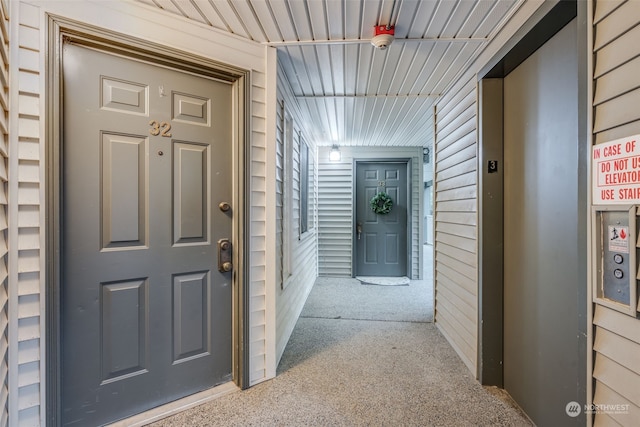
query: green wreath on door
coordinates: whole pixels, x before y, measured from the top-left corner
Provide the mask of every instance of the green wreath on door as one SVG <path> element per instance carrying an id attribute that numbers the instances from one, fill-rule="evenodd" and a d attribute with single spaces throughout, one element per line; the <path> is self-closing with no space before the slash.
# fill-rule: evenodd
<path id="1" fill-rule="evenodd" d="M 380 215 L 388 214 L 392 210 L 393 204 L 393 200 L 386 192 L 381 192 L 372 197 L 369 203 L 370 207 L 376 214 L 382 214 Z"/>

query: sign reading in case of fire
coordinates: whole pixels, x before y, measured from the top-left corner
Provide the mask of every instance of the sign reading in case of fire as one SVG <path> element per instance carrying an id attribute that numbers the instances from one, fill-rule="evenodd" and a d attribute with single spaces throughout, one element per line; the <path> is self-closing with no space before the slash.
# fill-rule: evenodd
<path id="1" fill-rule="evenodd" d="M 624 204 L 640 204 L 640 134 L 592 146 L 592 204 L 597 205 Z"/>

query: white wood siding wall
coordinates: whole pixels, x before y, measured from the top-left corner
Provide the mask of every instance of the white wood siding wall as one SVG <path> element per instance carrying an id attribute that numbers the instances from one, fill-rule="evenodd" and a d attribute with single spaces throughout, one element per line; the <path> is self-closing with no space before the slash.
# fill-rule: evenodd
<path id="1" fill-rule="evenodd" d="M 248 278 L 250 298 L 250 385 L 266 380 L 275 373 L 274 353 L 270 351 L 270 341 L 275 339 L 267 329 L 268 308 L 269 288 L 275 286 L 267 274 L 267 247 L 273 236 L 267 236 L 267 205 L 275 199 L 267 190 L 266 178 L 268 169 L 275 161 L 267 156 L 267 119 L 275 121 L 276 117 L 268 117 L 268 104 L 277 102 L 268 96 L 270 85 L 275 86 L 275 66 L 268 71 L 267 48 L 174 16 L 167 17 L 156 8 L 128 2 L 53 2 L 24 0 L 11 3 L 11 13 L 16 17 L 11 26 L 11 105 L 19 107 L 10 112 L 10 168 L 12 180 L 9 184 L 9 191 L 17 202 L 10 205 L 9 241 L 18 242 L 10 247 L 9 256 L 14 261 L 9 272 L 9 331 L 15 331 L 9 342 L 9 415 L 12 425 L 44 425 L 45 377 L 44 366 L 44 332 L 45 284 L 44 267 L 46 255 L 42 249 L 45 241 L 44 218 L 45 191 L 42 179 L 45 175 L 43 130 L 46 118 L 42 101 L 45 89 L 44 65 L 45 61 L 44 30 L 41 26 L 47 12 L 204 56 L 251 71 L 250 138 L 250 200 L 247 209 L 251 221 L 248 232 L 250 273 Z M 132 27 L 132 19 L 146 24 Z"/>
<path id="2" fill-rule="evenodd" d="M 8 363 L 9 327 L 8 267 L 8 178 L 9 115 L 9 16 L 6 1 L 1 1 L 0 6 L 0 57 L 2 58 L 0 70 L 0 426 L 8 425 Z"/>
<path id="3" fill-rule="evenodd" d="M 268 159 L 266 143 L 266 103 L 276 101 L 267 99 L 267 76 L 263 70 L 254 69 L 252 73 L 251 95 L 252 99 L 251 116 L 251 148 L 250 157 L 251 167 L 250 198 L 248 212 L 250 219 L 250 255 L 248 261 L 250 265 L 249 283 L 250 301 L 250 376 L 249 380 L 251 385 L 261 382 L 274 375 L 272 363 L 268 359 L 273 356 L 269 351 L 268 338 L 267 311 L 268 286 L 273 286 L 267 275 L 267 231 L 266 212 L 271 195 L 267 194 L 266 172 L 275 159 Z M 275 121 L 275 116 L 270 118 Z"/>
<path id="4" fill-rule="evenodd" d="M 341 147 L 343 161 L 336 163 L 331 163 L 328 158 L 330 148 L 319 147 L 319 183 L 318 206 L 318 238 L 319 276 L 352 277 L 352 247 L 353 225 L 352 213 L 353 207 L 353 174 L 351 161 L 345 161 L 347 147 Z"/>
<path id="5" fill-rule="evenodd" d="M 317 181 L 316 151 L 314 141 L 308 135 L 305 125 L 309 121 L 302 116 L 297 100 L 294 96 L 282 70 L 278 68 L 278 122 L 276 160 L 276 208 L 279 213 L 276 217 L 277 253 L 283 255 L 284 240 L 284 227 L 290 227 L 291 261 L 290 259 L 291 275 L 282 281 L 282 264 L 279 259 L 276 280 L 277 286 L 276 313 L 276 360 L 279 361 L 317 276 L 317 230 L 315 217 L 316 213 Z M 301 135 L 309 147 L 309 182 L 311 190 L 308 195 L 309 201 L 309 227 L 307 232 L 300 236 L 300 211 L 299 207 L 300 195 L 300 153 Z M 292 174 L 285 173 L 285 160 L 284 122 L 282 104 L 293 121 L 293 139 Z M 284 223 L 285 183 L 285 176 L 293 177 L 292 218 L 288 224 Z"/>
<path id="6" fill-rule="evenodd" d="M 640 4 L 635 0 L 623 1 L 596 1 L 593 20 L 594 30 L 594 124 L 593 129 L 595 142 L 599 143 L 640 133 L 640 46 Z M 629 316 L 603 306 L 596 305 L 593 321 L 595 328 L 593 349 L 595 353 L 593 375 L 595 381 L 593 403 L 601 405 L 628 405 L 628 411 L 596 413 L 594 426 L 637 426 L 640 419 L 640 319 Z"/>
<path id="7" fill-rule="evenodd" d="M 330 147 L 325 146 L 318 149 L 318 178 L 319 182 L 318 193 L 318 240 L 319 274 L 323 276 L 352 277 L 353 202 L 354 192 L 353 181 L 353 160 L 379 159 L 390 160 L 398 158 L 411 158 L 411 176 L 409 185 L 411 186 L 411 270 L 410 275 L 412 279 L 422 278 L 421 242 L 423 206 L 422 155 L 422 147 L 356 147 L 340 146 L 341 162 L 329 162 Z M 425 136 L 425 144 L 429 140 L 429 136 Z"/>
<path id="8" fill-rule="evenodd" d="M 9 272 L 10 322 L 9 362 L 9 416 L 11 424 L 37 425 L 43 421 L 44 373 L 44 312 L 45 296 L 43 291 L 44 271 L 44 186 L 42 180 L 44 164 L 44 153 L 41 114 L 44 69 L 41 69 L 41 17 L 37 8 L 24 4 L 11 3 L 12 11 L 18 19 L 13 21 L 11 36 L 10 95 L 12 108 L 10 115 L 10 166 L 11 180 L 9 188 L 11 204 L 9 208 L 9 241 L 13 242 L 9 247 L 10 268 Z"/>
<path id="9" fill-rule="evenodd" d="M 472 373 L 476 374 L 477 344 L 477 185 L 476 79 L 473 78 L 459 90 L 446 96 L 437 103 L 436 112 L 435 169 L 435 279 L 436 285 L 435 308 L 435 320 L 441 332 L 445 335 Z"/>

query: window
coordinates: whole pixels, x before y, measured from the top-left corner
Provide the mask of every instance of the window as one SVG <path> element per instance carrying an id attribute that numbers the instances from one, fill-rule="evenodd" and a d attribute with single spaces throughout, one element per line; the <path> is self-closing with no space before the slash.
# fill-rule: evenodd
<path id="1" fill-rule="evenodd" d="M 283 142 L 284 155 L 283 176 L 282 225 L 281 285 L 282 289 L 291 275 L 291 252 L 293 232 L 292 228 L 293 216 L 293 156 L 294 130 L 293 121 L 289 113 L 285 110 L 283 113 L 284 117 Z"/>
<path id="2" fill-rule="evenodd" d="M 305 141 L 300 137 L 300 199 L 299 197 L 300 205 L 300 234 L 306 233 L 309 229 L 309 187 L 310 183 L 309 176 L 310 169 L 309 164 L 309 148 Z"/>

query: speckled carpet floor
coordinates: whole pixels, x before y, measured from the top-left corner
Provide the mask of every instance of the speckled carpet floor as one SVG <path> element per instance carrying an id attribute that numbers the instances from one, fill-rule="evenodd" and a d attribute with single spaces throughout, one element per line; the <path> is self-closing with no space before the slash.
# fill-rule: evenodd
<path id="1" fill-rule="evenodd" d="M 531 426 L 529 422 L 510 402 L 509 398 L 498 390 L 481 387 L 431 321 L 433 310 L 414 294 L 431 290 L 429 279 L 405 286 L 382 287 L 362 285 L 352 279 L 335 279 L 321 278 L 315 285 L 283 355 L 276 378 L 246 390 L 233 393 L 153 424 L 157 427 L 166 426 Z M 335 290 L 341 286 L 348 290 L 343 295 Z M 388 308 L 381 313 L 377 309 L 382 306 Z M 399 294 L 383 293 L 392 291 Z"/>

